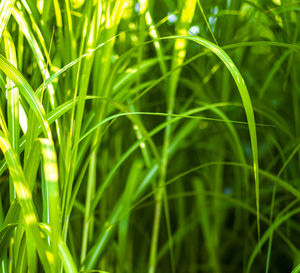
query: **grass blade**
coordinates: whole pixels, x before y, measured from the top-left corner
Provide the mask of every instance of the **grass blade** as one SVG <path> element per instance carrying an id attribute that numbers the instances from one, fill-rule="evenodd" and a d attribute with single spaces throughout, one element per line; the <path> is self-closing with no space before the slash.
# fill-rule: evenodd
<path id="1" fill-rule="evenodd" d="M 42 130 L 45 135 L 46 136 L 51 137 L 51 133 L 48 122 L 47 121 L 45 111 L 43 106 L 36 96 L 33 90 L 22 74 L 5 58 L 0 54 L 0 69 L 11 79 L 12 79 L 18 88 L 21 94 L 26 100 L 29 104 L 31 108 L 34 112 L 41 126 Z"/>

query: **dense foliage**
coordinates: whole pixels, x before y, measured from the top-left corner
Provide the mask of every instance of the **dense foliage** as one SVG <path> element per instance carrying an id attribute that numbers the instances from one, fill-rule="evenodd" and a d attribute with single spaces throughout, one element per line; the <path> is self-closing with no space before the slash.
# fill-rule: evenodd
<path id="1" fill-rule="evenodd" d="M 211 0 L 48 0 L 2 0 L 0 4 L 0 149 L 0 194 L 0 273 L 113 272 L 127 273 L 194 272 L 300 272 L 300 226 L 299 221 L 300 175 L 300 57 L 300 16 L 300 2 L 295 0 Z"/>

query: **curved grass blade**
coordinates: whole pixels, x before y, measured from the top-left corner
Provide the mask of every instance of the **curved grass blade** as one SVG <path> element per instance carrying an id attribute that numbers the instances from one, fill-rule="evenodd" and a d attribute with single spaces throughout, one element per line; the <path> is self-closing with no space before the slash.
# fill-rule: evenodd
<path id="1" fill-rule="evenodd" d="M 300 148 L 300 144 L 295 147 L 290 155 L 285 161 L 283 165 L 279 171 L 277 175 L 277 177 L 281 177 L 282 174 L 287 167 L 290 162 Z M 266 269 L 266 273 L 270 272 L 269 271 L 270 262 L 271 254 L 273 239 L 273 231 L 271 231 L 269 240 L 267 256 Z M 276 184 L 273 188 L 272 201 L 271 205 L 270 218 L 270 223 L 273 219 L 274 210 L 275 204 L 275 197 L 277 189 L 277 185 Z"/>
<path id="2" fill-rule="evenodd" d="M 10 205 L 9 209 L 6 215 L 5 219 L 3 223 L 1 223 L 0 238 L 0 262 L 3 262 L 4 256 L 9 245 L 10 240 L 14 233 L 15 228 L 18 226 L 19 217 L 20 213 L 20 209 L 21 209 L 18 201 L 17 200 L 13 200 Z"/>
<path id="3" fill-rule="evenodd" d="M 257 134 L 256 133 L 256 125 L 253 108 L 251 101 L 250 96 L 243 78 L 237 67 L 231 59 L 223 49 L 211 42 L 199 37 L 191 36 L 171 36 L 170 39 L 176 39 L 180 38 L 190 40 L 195 42 L 205 47 L 217 55 L 226 66 L 231 74 L 235 82 L 241 97 L 247 118 L 250 136 L 252 150 L 253 160 L 254 173 L 255 185 L 256 198 L 257 216 L 257 223 L 258 239 L 260 235 L 259 212 L 259 182 L 258 159 Z"/>
<path id="4" fill-rule="evenodd" d="M 40 101 L 38 99 L 33 90 L 22 74 L 4 57 L 0 53 L 0 68 L 9 78 L 13 80 L 17 87 L 18 87 L 21 94 L 26 100 L 35 114 L 41 126 L 43 133 L 49 138 L 51 138 L 51 133 L 49 125 L 46 116 L 44 108 Z"/>
<path id="5" fill-rule="evenodd" d="M 8 126 L 10 141 L 12 143 L 12 147 L 19 155 L 19 138 L 20 134 L 19 119 L 19 92 L 17 88 L 15 88 L 13 81 L 7 77 L 7 89 L 6 93 L 7 99 L 7 106 Z M 6 55 L 10 62 L 17 68 L 16 53 L 14 43 L 10 34 L 5 30 L 3 34 L 3 37 Z M 13 183 L 10 177 L 10 200 L 13 200 L 15 197 L 15 189 L 14 191 Z"/>
<path id="6" fill-rule="evenodd" d="M 20 131 L 19 122 L 19 93 L 18 89 L 14 87 L 14 84 L 12 80 L 8 78 L 7 81 L 7 100 L 8 122 L 8 128 L 10 133 L 11 141 L 13 147 L 18 154 L 19 145 L 18 143 Z M 17 68 L 16 52 L 13 40 L 9 32 L 5 31 L 3 35 L 6 55 L 10 62 Z"/>
<path id="7" fill-rule="evenodd" d="M 260 241 L 256 246 L 253 251 L 251 256 L 249 259 L 247 267 L 246 273 L 249 273 L 251 269 L 252 263 L 253 265 L 254 260 L 259 253 L 260 250 L 264 243 L 266 243 L 268 239 L 274 231 L 276 231 L 280 225 L 281 225 L 294 215 L 298 214 L 300 213 L 300 209 L 298 208 L 297 208 L 290 211 L 284 211 L 287 213 L 281 213 L 270 226 L 265 232 L 262 237 Z"/>
<path id="8" fill-rule="evenodd" d="M 50 226 L 52 231 L 50 241 L 51 242 L 50 247 L 52 248 L 54 255 L 55 270 L 57 271 L 59 267 L 58 251 L 58 246 L 60 231 L 60 215 L 58 181 L 58 172 L 56 154 L 54 146 L 52 140 L 46 139 L 39 139 L 41 146 L 41 150 L 43 159 L 43 163 L 44 167 L 43 171 L 45 179 L 45 193 L 47 202 L 44 202 L 44 207 L 46 208 L 47 218 L 47 222 Z"/>
<path id="9" fill-rule="evenodd" d="M 42 76 L 47 80 L 50 76 L 50 74 L 47 68 L 47 64 L 40 48 L 31 29 L 25 19 L 21 12 L 20 12 L 15 9 L 13 11 L 13 15 L 15 18 L 22 31 L 26 38 L 31 48 L 41 72 Z M 50 101 L 53 110 L 56 106 L 55 92 L 52 83 L 51 82 L 47 87 L 49 93 Z"/>
<path id="10" fill-rule="evenodd" d="M 25 250 L 27 245 L 26 244 L 26 237 L 24 236 L 23 235 L 18 243 L 18 251 L 16 255 L 17 259 L 16 257 L 15 271 L 18 272 L 25 272 L 25 271 L 27 267 L 26 255 L 26 251 Z"/>
<path id="11" fill-rule="evenodd" d="M 19 202 L 16 200 L 14 200 L 10 205 L 9 209 L 7 213 L 4 221 L 3 226 L 5 226 L 9 224 L 17 223 L 19 220 L 20 210 L 21 208 Z"/>
<path id="12" fill-rule="evenodd" d="M 69 250 L 67 246 L 60 236 L 58 236 L 58 254 L 60 257 L 63 263 L 64 267 L 66 273 L 77 273 L 78 271 L 76 266 L 71 255 Z M 51 228 L 47 225 L 43 223 L 44 224 L 40 224 L 39 227 L 47 236 L 52 237 L 52 232 Z"/>
<path id="13" fill-rule="evenodd" d="M 276 62 L 269 73 L 259 93 L 259 99 L 262 100 L 267 89 L 272 81 L 274 77 L 278 71 L 282 66 L 283 63 L 291 53 L 291 50 L 285 52 L 284 53 Z"/>
<path id="14" fill-rule="evenodd" d="M 37 8 L 37 7 L 33 1 L 21 0 L 22 5 L 21 8 L 22 14 L 24 17 L 24 19 L 29 17 L 30 19 L 30 23 L 32 31 L 36 34 L 38 41 L 41 46 L 43 50 L 43 53 L 46 58 L 47 62 L 51 67 L 53 65 L 52 64 L 47 47 L 45 41 L 49 42 L 51 38 L 51 29 L 46 27 L 45 26 L 45 25 L 41 23 L 43 19 L 39 16 L 39 12 Z M 26 9 L 27 13 L 26 15 L 25 11 Z M 27 18 L 27 22 L 29 23 L 29 21 Z M 17 9 L 14 9 L 13 11 L 13 12 Z"/>
<path id="15" fill-rule="evenodd" d="M 14 231 L 18 224 L 8 224 L 1 229 L 0 234 L 0 250 L 1 248 L 0 255 L 0 262 L 2 262 L 4 255 L 5 255 L 9 245 L 10 240 L 13 235 L 13 231 Z"/>
<path id="16" fill-rule="evenodd" d="M 70 100 L 66 102 L 65 102 L 49 113 L 47 115 L 47 119 L 50 125 L 62 116 L 67 112 L 73 108 L 75 103 L 79 100 Z M 26 139 L 23 135 L 20 140 L 20 145 L 19 149 L 21 153 L 22 152 L 26 143 Z M 5 160 L 1 162 L 0 167 L 0 176 L 7 168 L 7 163 Z M 33 187 L 34 183 L 29 183 L 31 182 L 35 182 L 30 179 L 28 180 L 30 189 Z M 29 178 L 34 176 L 32 173 L 32 168 L 30 168 L 30 170 L 31 174 L 29 174 Z M 40 151 L 36 152 L 36 151 L 30 151 L 30 157 L 34 152 L 38 153 Z M 7 131 L 7 129 L 5 129 L 5 125 L 3 122 L 4 129 L 1 127 L 3 131 Z M 1 123 L 1 108 L 0 110 L 0 125 Z M 25 176 L 27 179 L 27 173 L 25 167 Z M 39 126 L 39 133 L 41 130 L 41 126 Z"/>
<path id="17" fill-rule="evenodd" d="M 13 8 L 15 3 L 15 0 L 2 0 L 0 6 L 0 37 L 1 37 L 6 26 L 10 18 L 12 11 Z"/>
<path id="18" fill-rule="evenodd" d="M 26 230 L 28 234 L 32 240 L 38 251 L 41 261 L 44 266 L 46 272 L 52 272 L 53 263 L 53 259 L 54 255 L 50 250 L 41 236 L 38 227 L 38 220 L 35 211 L 32 199 L 32 195 L 28 187 L 21 167 L 18 158 L 12 148 L 6 136 L 0 131 L 0 147 L 2 151 L 7 162 L 8 168 L 15 187 L 17 197 L 19 201 L 22 208 L 23 214 Z"/>
<path id="19" fill-rule="evenodd" d="M 44 84 L 41 84 L 38 88 L 36 92 L 39 95 L 46 89 L 48 85 L 69 69 L 75 65 L 81 60 L 97 52 L 101 48 L 111 41 L 111 40 L 116 38 L 118 35 L 114 37 L 109 39 L 103 43 L 101 43 L 94 48 L 83 54 L 79 57 L 75 59 L 63 67 L 47 79 Z M 267 41 L 256 41 L 252 42 L 245 42 L 232 44 L 221 47 L 225 50 L 226 49 L 231 50 L 243 47 L 261 46 L 263 45 L 277 47 L 288 48 L 297 52 L 298 54 L 300 51 L 300 46 L 296 44 L 292 44 L 279 42 Z M 156 81 L 148 88 L 145 90 L 147 91 L 151 89 L 167 77 L 173 73 L 173 71 L 166 72 L 166 74 Z M 194 56 L 181 65 L 183 66 L 188 64 L 200 57 L 208 54 L 210 52 L 204 52 Z M 139 98 L 147 92 L 142 91 L 143 93 L 137 97 Z M 154 41 L 148 41 L 144 43 L 146 44 L 150 43 Z M 165 37 L 158 40 L 168 39 Z M 180 67 L 176 68 L 177 69 Z"/>

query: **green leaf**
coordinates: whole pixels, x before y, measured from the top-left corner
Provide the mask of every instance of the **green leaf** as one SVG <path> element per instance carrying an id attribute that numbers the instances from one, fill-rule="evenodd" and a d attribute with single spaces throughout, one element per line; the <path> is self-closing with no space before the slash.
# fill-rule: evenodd
<path id="1" fill-rule="evenodd" d="M 215 44 L 202 38 L 193 36 L 172 36 L 168 38 L 175 39 L 180 38 L 190 40 L 195 42 L 205 47 L 211 51 L 220 58 L 223 63 L 224 63 L 231 74 L 235 82 L 241 97 L 247 118 L 250 136 L 253 158 L 254 175 L 255 183 L 256 200 L 257 214 L 257 221 L 258 237 L 260 236 L 259 211 L 260 210 L 259 203 L 259 176 L 258 155 L 257 138 L 256 129 L 256 125 L 253 108 L 248 90 L 245 83 L 243 78 L 239 70 L 236 66 L 232 60 L 224 50 Z"/>
<path id="2" fill-rule="evenodd" d="M 2 0 L 0 6 L 0 37 L 1 37 L 6 26 L 10 18 L 12 11 L 13 8 L 15 3 L 15 0 Z"/>
<path id="3" fill-rule="evenodd" d="M 18 87 L 21 94 L 26 100 L 34 112 L 45 135 L 49 138 L 51 138 L 51 133 L 43 105 L 41 103 L 38 99 L 33 90 L 22 74 L 4 57 L 0 54 L 0 68 L 9 78 L 13 80 L 17 87 Z"/>

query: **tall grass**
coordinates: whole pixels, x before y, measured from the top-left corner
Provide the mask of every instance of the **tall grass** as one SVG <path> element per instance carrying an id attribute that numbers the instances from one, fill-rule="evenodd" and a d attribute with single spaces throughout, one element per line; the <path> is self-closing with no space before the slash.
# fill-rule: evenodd
<path id="1" fill-rule="evenodd" d="M 149 272 L 300 272 L 299 208 L 300 130 L 299 83 L 299 2 L 292 0 L 232 1 L 78 0 L 51 1 L 37 0 L 2 0 L 0 4 L 0 89 L 0 174 L 0 273 L 67 272 Z"/>

